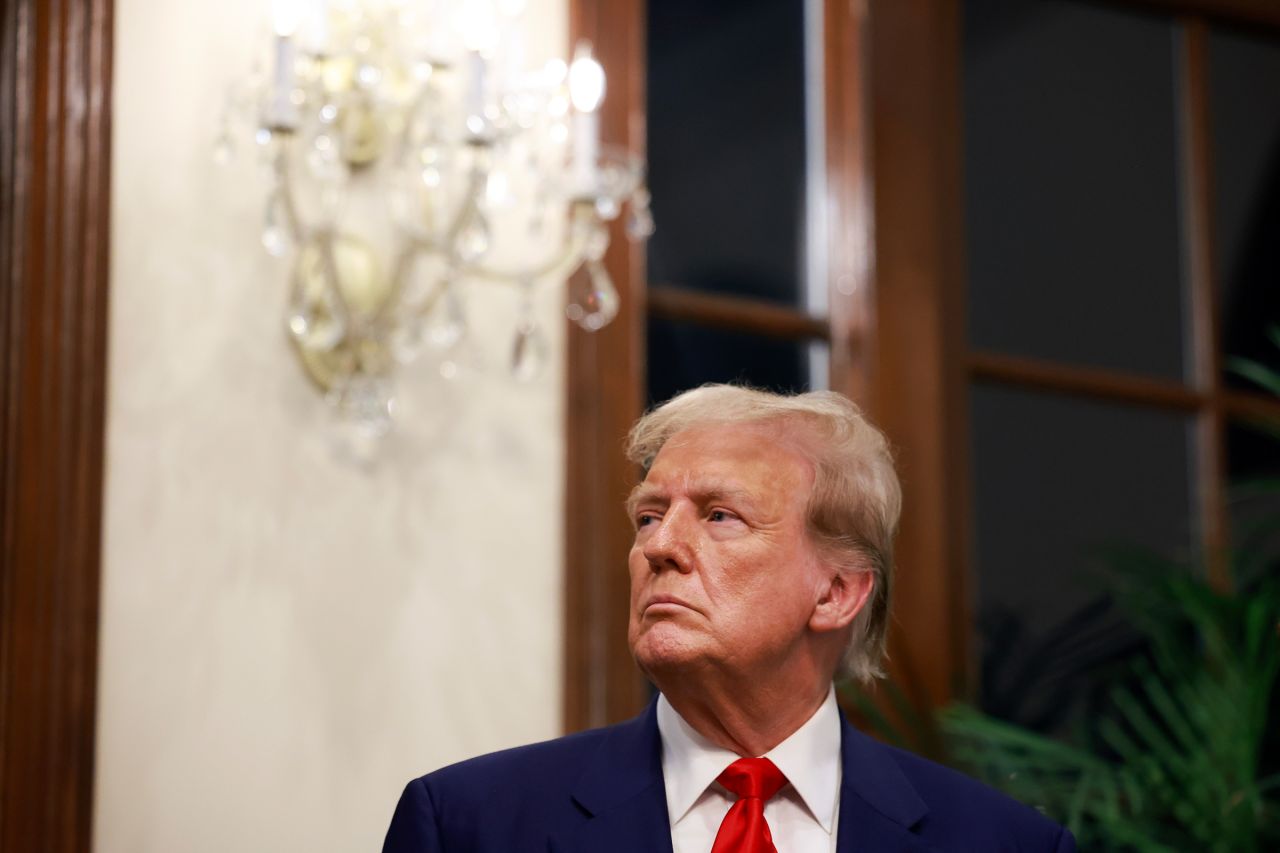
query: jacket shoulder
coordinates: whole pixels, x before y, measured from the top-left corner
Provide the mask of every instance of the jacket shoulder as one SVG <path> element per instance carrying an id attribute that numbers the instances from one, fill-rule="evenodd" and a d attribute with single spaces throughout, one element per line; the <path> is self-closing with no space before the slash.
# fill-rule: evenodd
<path id="1" fill-rule="evenodd" d="M 461 793 L 473 789 L 483 792 L 514 784 L 527 794 L 533 779 L 541 786 L 558 779 L 571 786 L 585 760 L 595 752 L 616 726 L 586 731 L 541 742 L 507 749 L 464 760 L 431 772 L 416 780 L 433 790 Z"/>
<path id="2" fill-rule="evenodd" d="M 441 768 L 409 782 L 396 808 L 383 848 L 385 853 L 433 853 L 459 850 L 517 852 L 544 851 L 549 834 L 582 821 L 585 817 L 571 795 L 586 766 L 612 732 L 624 725 L 595 730 L 479 756 Z"/>

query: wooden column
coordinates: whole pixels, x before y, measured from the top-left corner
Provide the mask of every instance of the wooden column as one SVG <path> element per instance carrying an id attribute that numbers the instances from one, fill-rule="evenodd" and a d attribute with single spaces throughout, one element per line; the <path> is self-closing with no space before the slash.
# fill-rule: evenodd
<path id="1" fill-rule="evenodd" d="M 833 269 L 833 288 L 854 286 L 853 315 L 832 338 L 862 345 L 845 357 L 852 366 L 841 388 L 865 405 L 893 442 L 906 501 L 896 551 L 898 569 L 890 643 L 890 672 L 919 705 L 942 704 L 955 695 L 969 669 L 968 590 L 968 420 L 966 398 L 961 176 L 962 161 L 960 5 L 932 0 L 873 0 L 854 4 L 845 26 L 862 42 L 863 63 L 850 69 L 866 76 L 846 102 L 864 99 L 859 118 L 828 118 L 834 131 L 853 135 L 863 126 L 863 152 L 851 154 L 833 178 L 844 185 L 844 234 L 832 234 L 833 252 L 844 252 L 850 268 Z M 855 139 L 828 142 L 855 148 Z M 857 56 L 852 42 L 839 49 Z"/>
<path id="2" fill-rule="evenodd" d="M 569 732 L 619 721 L 637 713 L 648 699 L 647 687 L 632 659 L 626 640 L 629 588 L 626 564 L 633 533 L 622 504 L 639 475 L 623 456 L 624 438 L 644 407 L 645 245 L 629 242 L 618 219 L 611 228 L 611 244 L 604 263 L 622 298 L 619 314 L 609 326 L 591 334 L 569 324 L 566 424 L 567 478 L 565 504 L 565 567 L 564 728 Z M 606 73 L 608 86 L 601 114 L 603 142 L 625 147 L 642 156 L 645 150 L 645 5 L 643 0 L 573 0 L 570 5 L 571 40 L 589 39 Z"/>
<path id="3" fill-rule="evenodd" d="M 111 0 L 12 0 L 0 13 L 0 271 L 5 278 L 0 293 L 0 608 L 0 850 L 69 852 L 89 850 L 91 829 L 107 314 L 111 41 Z"/>

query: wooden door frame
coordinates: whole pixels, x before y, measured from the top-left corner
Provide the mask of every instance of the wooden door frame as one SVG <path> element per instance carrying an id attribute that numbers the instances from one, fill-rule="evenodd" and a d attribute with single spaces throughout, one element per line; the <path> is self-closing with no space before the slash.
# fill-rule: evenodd
<path id="1" fill-rule="evenodd" d="M 13 0 L 0 13 L 0 188 L 0 269 L 6 279 L 0 293 L 0 793 L 0 849 L 65 853 L 88 850 L 91 842 L 103 464 L 110 194 L 110 109 L 113 9 L 112 0 Z"/>
<path id="2" fill-rule="evenodd" d="M 967 487 L 963 472 L 949 462 L 965 439 L 962 429 L 940 432 L 919 416 L 957 421 L 955 337 L 964 328 L 956 309 L 963 306 L 960 287 L 958 156 L 942 143 L 958 120 L 958 77 L 947 75 L 947 62 L 958 62 L 958 14 L 950 4 L 920 0 L 826 1 L 824 35 L 830 317 L 818 319 L 741 300 L 653 288 L 652 313 L 727 325 L 778 336 L 827 339 L 831 346 L 831 387 L 862 403 L 891 435 L 910 499 L 899 539 L 899 564 L 911 567 L 897 590 L 898 608 L 893 627 L 894 669 L 902 682 L 920 686 L 922 701 L 938 703 L 953 695 L 955 669 L 967 658 L 963 583 L 966 533 L 947 511 Z M 638 473 L 621 459 L 625 433 L 641 412 L 645 386 L 644 327 L 651 308 L 641 246 L 614 239 L 607 261 L 624 299 L 619 320 L 593 338 L 571 328 L 568 366 L 566 532 L 565 729 L 571 731 L 624 719 L 640 710 L 648 694 L 626 647 L 627 555 L 632 531 L 619 508 Z M 645 6 L 643 0 L 572 0 L 570 38 L 590 38 L 611 82 L 604 115 L 606 137 L 644 153 Z M 898 49 L 875 51 L 875 44 L 895 45 L 906 38 L 914 72 L 902 78 L 896 72 L 904 56 Z M 951 188 L 944 198 L 924 191 L 933 181 Z M 922 133 L 932 144 L 916 143 Z"/>
<path id="3" fill-rule="evenodd" d="M 963 232 L 961 4 L 952 0 L 824 0 L 829 316 L 825 318 L 645 284 L 642 248 L 614 242 L 609 266 L 624 295 L 624 312 L 596 343 L 573 331 L 569 349 L 565 726 L 570 731 L 623 718 L 641 708 L 646 695 L 625 647 L 626 553 L 630 532 L 616 507 L 636 476 L 621 460 L 622 437 L 640 411 L 644 386 L 644 325 L 650 313 L 794 338 L 825 338 L 831 346 L 831 386 L 861 403 L 892 440 L 904 483 L 905 507 L 897 545 L 899 573 L 890 643 L 891 673 L 921 707 L 972 694 L 974 669 L 970 625 L 969 438 L 968 383 L 979 376 L 1112 396 L 1136 389 L 1161 404 L 1183 405 L 1206 392 L 1098 379 L 1076 369 L 1052 368 L 967 350 Z M 644 152 L 644 0 L 571 0 L 571 34 L 593 39 L 612 84 L 605 115 L 611 138 Z M 1280 7 L 1269 0 L 1080 0 L 1164 14 L 1196 14 L 1214 23 L 1280 29 Z M 1190 163 L 1199 218 L 1193 227 L 1203 229 L 1207 191 L 1201 165 Z M 1226 411 L 1246 412 L 1267 408 L 1254 395 L 1225 396 Z M 1209 241 L 1195 236 L 1201 268 Z M 1220 458 L 1200 478 L 1202 482 L 1222 466 Z M 1208 429 L 1202 444 L 1222 432 Z M 625 81 L 621 98 L 613 81 Z"/>

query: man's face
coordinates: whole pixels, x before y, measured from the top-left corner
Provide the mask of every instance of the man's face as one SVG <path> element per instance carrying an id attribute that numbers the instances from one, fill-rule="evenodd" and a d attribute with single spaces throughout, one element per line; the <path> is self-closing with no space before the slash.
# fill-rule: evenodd
<path id="1" fill-rule="evenodd" d="M 630 554 L 631 600 L 629 643 L 639 665 L 654 678 L 711 667 L 745 674 L 787 664 L 801 649 L 809 620 L 828 580 L 806 530 L 806 507 L 814 476 L 813 466 L 777 425 L 749 424 L 697 427 L 678 433 L 665 443 L 631 501 L 636 534 Z"/>

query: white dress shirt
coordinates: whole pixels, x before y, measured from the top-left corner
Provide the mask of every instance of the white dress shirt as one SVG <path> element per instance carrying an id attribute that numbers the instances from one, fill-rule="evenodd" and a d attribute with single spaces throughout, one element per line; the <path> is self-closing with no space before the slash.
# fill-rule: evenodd
<path id="1" fill-rule="evenodd" d="M 842 771 L 839 712 L 833 687 L 822 705 L 804 725 L 762 757 L 769 757 L 790 782 L 765 805 L 764 814 L 778 853 L 834 853 L 836 848 L 839 795 Z M 662 764 L 674 853 L 709 853 L 722 821 L 737 798 L 714 780 L 739 756 L 712 743 L 691 727 L 662 695 L 657 708 L 657 721 L 662 743 Z"/>

